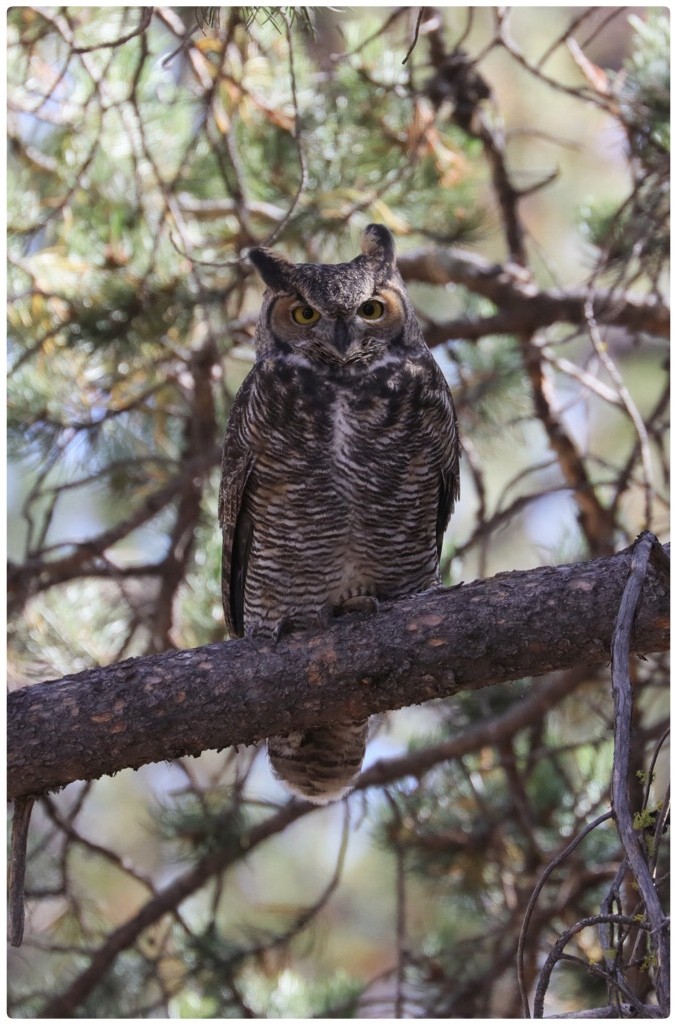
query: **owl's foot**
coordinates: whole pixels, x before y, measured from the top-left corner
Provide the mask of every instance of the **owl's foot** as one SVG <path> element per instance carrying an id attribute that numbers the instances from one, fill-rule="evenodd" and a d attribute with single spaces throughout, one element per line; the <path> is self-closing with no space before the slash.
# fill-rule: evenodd
<path id="1" fill-rule="evenodd" d="M 270 643 L 275 640 L 273 627 L 269 624 L 260 622 L 245 626 L 244 636 L 256 649 L 263 648 Z"/>
<path id="2" fill-rule="evenodd" d="M 372 615 L 379 611 L 380 604 L 377 598 L 369 595 L 356 595 L 346 599 L 339 605 L 328 603 L 313 612 L 299 613 L 285 616 L 274 622 L 259 622 L 246 627 L 244 636 L 257 646 L 269 643 L 277 644 L 284 637 L 297 631 L 317 629 L 325 630 L 338 618 L 355 612 Z"/>
<path id="3" fill-rule="evenodd" d="M 291 615 L 283 617 L 274 623 L 266 625 L 267 636 L 275 645 L 284 637 L 292 633 L 317 627 L 325 628 L 328 624 L 324 616 L 324 608 L 313 614 L 297 615 Z"/>
<path id="4" fill-rule="evenodd" d="M 371 595 L 355 595 L 347 599 L 338 606 L 332 609 L 333 616 L 337 617 L 354 612 L 360 612 L 369 615 L 374 615 L 380 610 L 380 603 L 378 599 Z"/>
<path id="5" fill-rule="evenodd" d="M 297 617 L 292 616 L 288 616 L 281 619 L 275 623 L 273 635 L 273 641 L 276 644 L 285 636 L 304 627 L 304 622 Z"/>
<path id="6" fill-rule="evenodd" d="M 366 596 L 355 596 L 338 606 L 328 603 L 311 612 L 284 617 L 275 624 L 274 631 L 274 638 L 276 642 L 284 636 L 298 630 L 310 630 L 317 629 L 324 630 L 330 627 L 335 618 L 354 611 L 376 611 L 378 604 L 377 600 Z"/>
<path id="7" fill-rule="evenodd" d="M 320 619 L 320 615 L 308 615 L 292 614 L 275 621 L 260 621 L 245 627 L 245 637 L 256 645 L 264 645 L 269 643 L 276 644 L 284 637 L 294 632 L 309 629 L 313 627 L 326 625 L 324 618 Z"/>
<path id="8" fill-rule="evenodd" d="M 372 615 L 379 611 L 380 603 L 375 597 L 368 595 L 354 595 L 337 604 L 327 603 L 317 610 L 312 616 L 307 618 L 302 625 L 306 628 L 313 628 L 328 629 L 336 619 L 352 613 L 362 613 L 368 615 Z"/>
<path id="9" fill-rule="evenodd" d="M 430 587 L 421 592 L 417 592 L 416 597 L 428 595 L 432 595 L 457 589 L 464 585 L 464 581 L 460 581 L 451 585 L 440 582 L 434 584 Z"/>
<path id="10" fill-rule="evenodd" d="M 275 641 L 290 633 L 298 630 L 327 629 L 330 625 L 337 612 L 336 608 L 330 604 L 325 604 L 315 611 L 284 617 L 275 624 Z"/>

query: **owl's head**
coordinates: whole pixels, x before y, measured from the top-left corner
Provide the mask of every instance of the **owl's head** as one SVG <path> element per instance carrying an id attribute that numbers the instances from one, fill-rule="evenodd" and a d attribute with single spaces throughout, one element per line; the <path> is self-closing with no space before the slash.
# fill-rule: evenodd
<path id="1" fill-rule="evenodd" d="M 299 354 L 311 360 L 347 366 L 369 362 L 395 349 L 422 344 L 422 339 L 404 283 L 396 267 L 394 239 L 388 229 L 381 225 L 371 224 L 362 232 L 362 253 L 350 262 L 335 265 L 319 264 L 294 264 L 279 254 L 264 248 L 253 248 L 247 254 L 267 287 L 257 331 L 258 354 L 267 355 L 276 352 Z"/>

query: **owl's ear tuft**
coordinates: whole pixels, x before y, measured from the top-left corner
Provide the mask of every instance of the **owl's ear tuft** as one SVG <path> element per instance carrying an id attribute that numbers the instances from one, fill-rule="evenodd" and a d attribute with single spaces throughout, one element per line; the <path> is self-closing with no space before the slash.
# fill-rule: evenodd
<path id="1" fill-rule="evenodd" d="M 395 246 L 394 239 L 391 233 L 384 225 L 376 224 L 369 224 L 363 231 L 361 243 L 362 253 L 371 259 L 388 268 L 393 268 L 395 263 Z"/>
<path id="2" fill-rule="evenodd" d="M 274 292 L 285 292 L 290 291 L 290 275 L 295 266 L 286 258 L 265 248 L 259 247 L 249 249 L 247 256 L 266 285 Z"/>

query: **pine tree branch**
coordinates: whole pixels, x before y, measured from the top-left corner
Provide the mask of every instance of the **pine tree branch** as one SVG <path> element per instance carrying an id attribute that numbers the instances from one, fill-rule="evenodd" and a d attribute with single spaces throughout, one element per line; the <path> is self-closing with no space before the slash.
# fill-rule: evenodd
<path id="1" fill-rule="evenodd" d="M 476 294 L 489 299 L 497 306 L 498 312 L 492 317 L 430 325 L 426 330 L 426 339 L 429 345 L 434 346 L 454 337 L 476 338 L 486 334 L 530 332 L 555 323 L 586 324 L 585 307 L 590 302 L 596 320 L 601 324 L 615 326 L 668 338 L 670 330 L 670 309 L 659 300 L 623 291 L 598 288 L 591 290 L 583 286 L 563 289 L 540 289 L 525 269 L 515 264 L 493 264 L 476 254 L 453 248 L 425 247 L 398 256 L 398 267 L 405 281 L 416 281 L 442 285 L 459 284 Z"/>
<path id="2" fill-rule="evenodd" d="M 53 551 L 39 551 L 21 564 L 9 560 L 7 574 L 8 608 L 10 615 L 19 615 L 26 601 L 35 594 L 73 579 L 99 574 L 103 559 L 110 548 L 135 530 L 152 520 L 178 497 L 180 502 L 187 489 L 194 488 L 194 479 L 205 477 L 220 460 L 220 446 L 204 446 L 199 454 L 181 463 L 180 472 L 149 494 L 129 516 L 86 541 L 72 542 L 72 550 L 62 556 L 55 556 Z M 106 563 L 107 573 L 114 576 L 118 569 L 111 571 L 110 564 Z"/>
<path id="3" fill-rule="evenodd" d="M 463 586 L 424 594 L 387 606 L 369 618 L 357 613 L 339 620 L 328 630 L 295 633 L 275 644 L 242 640 L 134 659 L 21 689 L 8 696 L 8 798 L 36 795 L 79 779 L 90 779 L 131 767 L 237 744 L 249 744 L 269 735 L 329 722 L 342 714 L 357 718 L 489 685 L 583 665 L 595 666 L 609 662 L 614 624 L 630 567 L 630 548 L 613 556 L 582 563 L 501 574 Z M 664 569 L 651 560 L 632 634 L 630 651 L 642 654 L 666 650 L 669 645 L 669 589 Z"/>

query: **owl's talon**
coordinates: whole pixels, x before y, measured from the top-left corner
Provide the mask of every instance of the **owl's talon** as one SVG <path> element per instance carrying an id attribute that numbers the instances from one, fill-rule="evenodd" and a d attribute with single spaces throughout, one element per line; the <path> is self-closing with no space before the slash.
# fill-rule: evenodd
<path id="1" fill-rule="evenodd" d="M 272 636 L 273 643 L 277 644 L 285 636 L 300 628 L 301 623 L 292 616 L 282 617 L 275 625 Z"/>
<path id="2" fill-rule="evenodd" d="M 256 623 L 245 628 L 245 637 L 257 647 L 264 646 L 271 643 L 275 645 L 285 636 L 302 627 L 304 625 L 297 619 L 289 615 L 274 623 Z"/>
<path id="3" fill-rule="evenodd" d="M 319 628 L 324 630 L 329 628 L 336 613 L 335 607 L 328 603 L 319 608 L 316 615 L 316 621 L 315 625 Z"/>
<path id="4" fill-rule="evenodd" d="M 264 647 L 270 642 L 271 638 L 270 630 L 265 627 L 261 624 L 253 624 L 245 627 L 244 636 L 255 648 L 259 649 Z"/>
<path id="5" fill-rule="evenodd" d="M 460 581 L 454 584 L 447 584 L 443 582 L 436 583 L 422 592 L 418 592 L 417 596 L 434 595 L 457 589 L 464 585 L 464 581 Z"/>
<path id="6" fill-rule="evenodd" d="M 381 604 L 375 596 L 369 595 L 356 595 L 347 599 L 333 610 L 335 616 L 340 616 L 356 612 L 362 613 L 370 616 L 377 614 L 381 607 Z"/>
<path id="7" fill-rule="evenodd" d="M 356 595 L 347 599 L 339 605 L 327 603 L 311 614 L 304 616 L 294 615 L 286 616 L 273 624 L 258 624 L 246 630 L 245 635 L 256 644 L 271 642 L 275 645 L 286 636 L 299 630 L 328 629 L 336 618 L 353 613 L 372 615 L 379 611 L 380 603 L 375 597 L 367 595 Z"/>
<path id="8" fill-rule="evenodd" d="M 327 629 L 331 623 L 335 612 L 334 607 L 330 604 L 325 604 L 315 612 L 300 616 L 289 616 L 282 619 L 276 624 L 274 637 L 276 642 L 285 635 L 298 630 Z"/>

